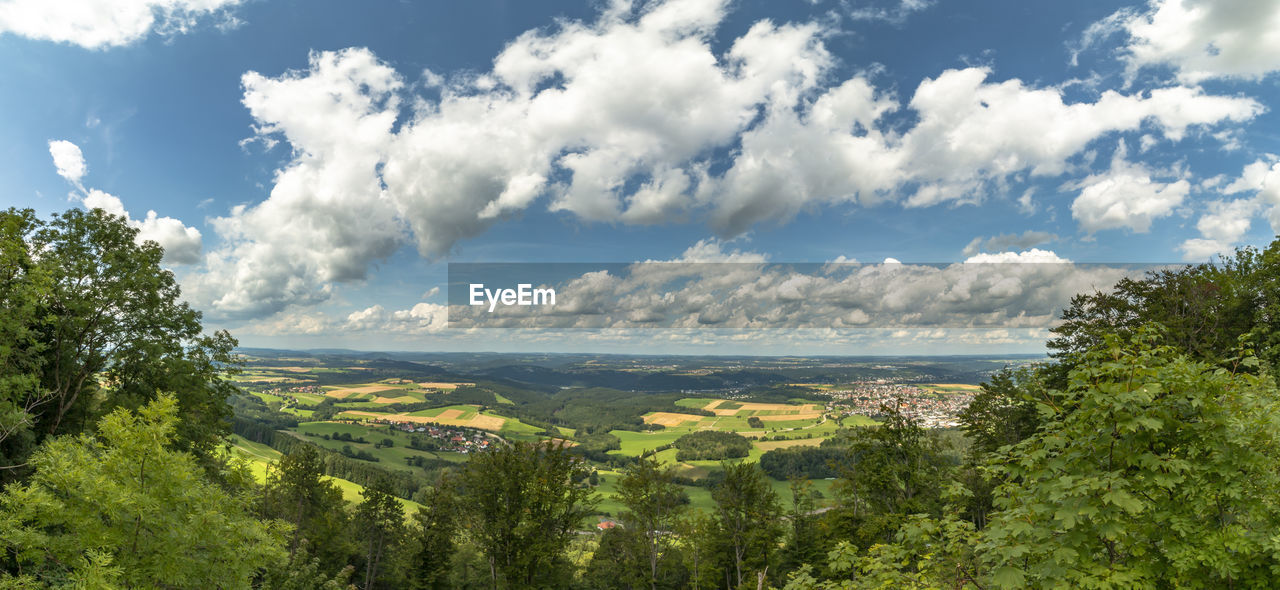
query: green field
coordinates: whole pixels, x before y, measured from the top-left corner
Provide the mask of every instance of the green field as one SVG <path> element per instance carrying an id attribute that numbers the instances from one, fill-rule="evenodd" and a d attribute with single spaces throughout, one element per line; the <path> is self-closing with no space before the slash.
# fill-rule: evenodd
<path id="1" fill-rule="evenodd" d="M 341 452 L 346 445 L 354 451 L 366 451 L 380 460 L 375 463 L 380 468 L 420 473 L 419 468 L 408 465 L 406 459 L 410 457 L 420 457 L 443 460 L 455 463 L 465 462 L 466 458 L 462 453 L 447 451 L 422 451 L 409 448 L 410 434 L 384 426 L 372 426 L 327 422 L 307 422 L 299 424 L 296 432 L 290 432 L 302 439 L 327 449 Z M 326 440 L 322 436 L 340 434 L 349 434 L 354 438 L 364 437 L 367 442 L 363 443 L 332 439 Z M 391 439 L 394 445 L 390 447 L 375 448 L 375 444 L 384 439 Z M 319 436 L 306 436 L 312 434 Z"/>
<path id="2" fill-rule="evenodd" d="M 232 454 L 245 460 L 252 474 L 259 483 L 265 483 L 268 465 L 279 460 L 282 454 L 278 451 L 266 445 L 249 441 L 238 435 L 231 435 Z M 326 480 L 332 481 L 342 492 L 344 498 L 348 503 L 355 504 L 362 501 L 363 486 L 343 479 L 325 476 Z M 397 498 L 406 511 L 406 516 L 418 511 L 423 506 L 413 501 Z"/>

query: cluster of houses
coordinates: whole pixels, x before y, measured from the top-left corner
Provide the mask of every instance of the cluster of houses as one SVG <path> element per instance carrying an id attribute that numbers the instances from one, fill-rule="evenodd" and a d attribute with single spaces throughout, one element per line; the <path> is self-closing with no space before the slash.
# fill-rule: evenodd
<path id="1" fill-rule="evenodd" d="M 959 426 L 959 414 L 973 401 L 973 395 L 968 393 L 956 393 L 940 394 L 914 385 L 879 380 L 854 383 L 851 388 L 824 392 L 836 400 L 828 404 L 828 410 L 845 414 L 878 415 L 882 405 L 895 406 L 905 415 L 914 418 L 927 428 L 945 428 Z"/>
<path id="2" fill-rule="evenodd" d="M 459 452 L 464 454 L 475 451 L 487 450 L 495 442 L 492 438 L 480 431 L 460 428 L 408 422 L 387 422 L 393 428 L 407 433 L 424 435 L 438 441 L 441 450 Z"/>

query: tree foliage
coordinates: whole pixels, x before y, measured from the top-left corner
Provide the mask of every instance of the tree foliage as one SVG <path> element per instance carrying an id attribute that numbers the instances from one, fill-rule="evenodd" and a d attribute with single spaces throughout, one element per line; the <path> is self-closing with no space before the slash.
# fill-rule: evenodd
<path id="1" fill-rule="evenodd" d="M 560 446 L 516 442 L 489 452 L 474 455 L 461 473 L 457 482 L 459 505 L 464 532 L 487 558 L 493 584 L 505 588 L 550 588 L 564 585 L 571 574 L 564 555 L 572 534 L 595 504 L 590 491 L 572 484 L 577 474 L 588 468 Z"/>
<path id="2" fill-rule="evenodd" d="M 91 571 L 118 580 L 122 587 L 219 588 L 246 588 L 259 570 L 286 557 L 283 523 L 258 521 L 247 509 L 248 499 L 205 481 L 193 455 L 170 448 L 177 422 L 178 405 L 174 397 L 165 395 L 134 413 L 119 409 L 101 420 L 98 437 L 86 435 L 55 437 L 32 456 L 33 473 L 27 482 L 9 485 L 0 497 L 0 542 L 23 575 L 51 586 L 61 586 Z"/>
<path id="3" fill-rule="evenodd" d="M 1271 585 L 1280 566 L 1280 540 L 1274 534 L 1280 523 L 1280 476 L 1275 467 L 1280 461 L 1280 400 L 1271 379 L 1216 367 L 1214 363 L 1192 359 L 1164 344 L 1155 329 L 1143 328 L 1129 341 L 1110 335 L 1070 373 L 1069 388 L 1056 396 L 1060 401 L 1038 433 L 1008 450 L 992 466 L 1004 482 L 995 495 L 997 508 L 980 547 L 992 564 L 992 582 L 1001 587 L 1044 587 L 1064 584 L 1077 587 L 1259 587 Z M 1242 357 L 1239 368 L 1257 365 L 1251 357 Z"/>
<path id="4" fill-rule="evenodd" d="M 0 467 L 22 464 L 38 444 L 48 436 L 91 431 L 96 420 L 115 407 L 137 409 L 163 392 L 173 392 L 182 410 L 174 428 L 173 443 L 210 463 L 230 414 L 225 400 L 233 389 L 221 376 L 233 361 L 234 340 L 225 332 L 203 335 L 199 313 L 180 301 L 180 292 L 172 273 L 160 267 L 163 251 L 155 242 L 136 243 L 138 230 L 100 210 L 70 210 L 42 223 L 30 212 L 11 209 L 0 214 L 0 298 L 5 348 L 0 348 L 0 364 L 5 369 L 0 386 Z"/>

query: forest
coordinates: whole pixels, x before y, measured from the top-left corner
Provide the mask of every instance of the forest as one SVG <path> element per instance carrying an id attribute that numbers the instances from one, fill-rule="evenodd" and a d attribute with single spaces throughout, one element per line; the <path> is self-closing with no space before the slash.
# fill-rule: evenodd
<path id="1" fill-rule="evenodd" d="M 725 460 L 710 488 L 710 509 L 694 508 L 671 466 L 649 457 L 627 462 L 614 484 L 621 509 L 608 526 L 591 518 L 601 500 L 590 480 L 598 475 L 568 442 L 507 440 L 457 463 L 439 463 L 426 483 L 290 435 L 260 482 L 229 449 L 232 434 L 269 445 L 291 418 L 240 397 L 229 377 L 237 371 L 236 340 L 226 332 L 206 333 L 154 242 L 136 242 L 137 230 L 105 212 L 73 210 L 43 220 L 27 209 L 0 213 L 0 588 L 245 588 L 298 589 L 557 588 L 842 589 L 881 588 L 1269 588 L 1280 584 L 1280 401 L 1274 375 L 1280 360 L 1280 239 L 1264 250 L 1242 249 L 1220 263 L 1163 270 L 1074 297 L 1049 341 L 1050 361 L 1001 371 L 986 381 L 962 416 L 961 436 L 945 436 L 886 405 L 878 424 L 843 428 L 838 443 L 785 451 L 761 462 Z M 617 447 L 604 429 L 644 429 L 607 402 L 580 407 L 571 391 L 522 411 L 541 428 L 575 416 L 599 426 L 581 434 L 595 453 Z M 679 449 L 732 457 L 738 442 L 727 437 L 700 435 Z M 833 477 L 831 503 L 820 509 L 812 478 Z M 335 483 L 335 470 L 363 486 L 353 503 Z M 784 495 L 768 484 L 766 470 L 795 478 Z M 632 403 L 674 410 L 672 396 Z"/>

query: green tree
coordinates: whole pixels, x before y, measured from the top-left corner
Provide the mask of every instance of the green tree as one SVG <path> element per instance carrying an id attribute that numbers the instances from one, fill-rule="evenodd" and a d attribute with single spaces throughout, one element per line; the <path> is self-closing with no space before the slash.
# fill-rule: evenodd
<path id="1" fill-rule="evenodd" d="M 304 541 L 309 544 L 311 553 L 318 556 L 331 574 L 346 565 L 351 549 L 344 533 L 347 527 L 346 503 L 341 491 L 333 482 L 324 476 L 324 462 L 318 451 L 309 444 L 299 444 L 269 468 L 263 490 L 261 511 L 264 517 L 279 519 L 294 525 L 289 544 L 290 556 L 294 555 Z"/>
<path id="2" fill-rule="evenodd" d="M 594 507 L 595 501 L 590 491 L 571 484 L 577 475 L 588 467 L 561 446 L 517 442 L 483 453 L 473 455 L 458 479 L 457 486 L 464 531 L 488 560 L 492 587 L 543 588 L 565 586 L 570 575 L 570 567 L 564 556 L 573 533 Z"/>
<path id="3" fill-rule="evenodd" d="M 766 578 L 770 567 L 773 563 L 779 540 L 782 534 L 781 519 L 782 510 L 776 494 L 757 464 L 745 462 L 735 463 L 721 462 L 725 478 L 712 489 L 712 497 L 716 505 L 715 512 L 716 546 L 723 548 L 728 555 L 726 573 L 733 581 L 733 587 L 739 587 L 749 580 L 754 584 L 758 578 Z"/>
<path id="4" fill-rule="evenodd" d="M 42 267 L 36 264 L 29 247 L 30 234 L 40 225 L 31 210 L 0 212 L 0 469 L 9 469 L 19 465 L 36 441 L 35 420 L 53 396 L 41 385 L 41 370 L 46 344 L 40 338 L 40 302 L 47 299 L 51 281 Z"/>
<path id="5" fill-rule="evenodd" d="M 633 590 L 652 587 L 654 583 L 650 574 L 645 538 L 639 532 L 620 527 L 613 527 L 601 533 L 599 542 L 582 576 L 582 585 L 593 590 Z"/>
<path id="6" fill-rule="evenodd" d="M 200 468 L 191 453 L 170 449 L 179 409 L 175 398 L 165 394 L 136 413 L 118 409 L 100 421 L 99 436 L 64 436 L 51 439 L 31 457 L 34 473 L 26 483 L 8 485 L 0 497 L 0 543 L 25 575 L 44 584 L 60 585 L 65 580 L 93 572 L 104 579 L 118 579 L 121 587 L 214 588 L 246 588 L 260 569 L 286 558 L 283 523 L 261 523 L 247 511 L 248 501 L 204 480 Z"/>
<path id="7" fill-rule="evenodd" d="M 992 568 L 992 580 L 997 587 L 1171 587 L 1208 588 L 1272 586 L 1280 566 L 1280 539 L 1274 535 L 1280 524 L 1280 472 L 1280 399 L 1271 378 L 1230 371 L 1210 362 L 1192 360 L 1173 347 L 1156 344 L 1163 339 L 1150 328 L 1139 330 L 1131 341 L 1108 335 L 1100 348 L 1087 352 L 1070 374 L 1070 387 L 1054 396 L 1062 401 L 1035 435 L 1009 449 L 991 465 L 1003 483 L 995 495 L 999 513 L 993 515 L 980 548 Z M 1242 370 L 1258 363 L 1246 355 L 1235 362 Z"/>
<path id="8" fill-rule="evenodd" d="M 988 473 L 982 467 L 1003 447 L 1020 442 L 1033 434 L 1042 421 L 1040 406 L 1049 407 L 1057 404 L 1050 397 L 1049 381 L 1055 380 L 1059 367 L 1055 365 L 1002 369 L 981 385 L 981 389 L 971 402 L 959 415 L 962 430 L 969 436 L 969 452 L 957 477 L 972 491 L 964 510 L 967 516 L 979 528 L 985 527 L 987 519 L 993 508 L 993 493 L 997 482 L 988 478 Z"/>
<path id="9" fill-rule="evenodd" d="M 617 498 L 628 510 L 621 516 L 626 530 L 634 534 L 643 547 L 642 552 L 647 569 L 645 577 L 650 588 L 657 588 L 661 563 L 670 548 L 675 524 L 683 509 L 688 503 L 688 496 L 674 480 L 674 469 L 650 457 L 638 461 L 627 468 L 617 482 Z"/>
<path id="10" fill-rule="evenodd" d="M 363 545 L 363 590 L 371 590 L 387 572 L 384 566 L 407 539 L 404 510 L 398 499 L 392 494 L 390 484 L 384 478 L 374 481 L 362 491 L 363 500 L 356 507 L 353 519 L 354 528 Z"/>
<path id="11" fill-rule="evenodd" d="M 865 547 L 877 541 L 890 542 L 898 525 L 906 515 L 920 513 L 937 514 L 941 507 L 941 491 L 950 471 L 950 461 L 943 455 L 940 442 L 914 419 L 904 414 L 895 406 L 882 406 L 883 420 L 879 425 L 854 429 L 849 438 L 849 461 L 839 467 L 842 475 L 834 487 L 843 509 L 849 513 L 860 530 L 855 536 L 859 545 Z"/>
<path id="12" fill-rule="evenodd" d="M 449 571 L 452 558 L 457 549 L 455 537 L 459 530 L 458 499 L 454 497 L 448 483 L 443 482 L 430 490 L 422 500 L 423 507 L 413 516 L 418 528 L 415 532 L 418 542 L 418 548 L 410 563 L 410 576 L 415 588 L 422 590 L 433 590 L 449 587 Z"/>
<path id="13" fill-rule="evenodd" d="M 804 564 L 815 563 L 821 555 L 821 541 L 817 523 L 815 492 L 811 480 L 794 478 L 789 481 L 792 500 L 791 507 L 787 515 L 790 525 L 781 559 L 780 572 L 792 571 Z"/>
<path id="14" fill-rule="evenodd" d="M 116 407 L 137 409 L 164 391 L 173 392 L 181 408 L 173 442 L 179 448 L 191 451 L 214 473 L 218 469 L 216 448 L 228 428 L 227 396 L 235 389 L 221 377 L 234 363 L 234 340 L 225 332 L 203 335 L 199 313 L 180 301 L 180 292 L 172 273 L 160 267 L 163 251 L 155 242 L 136 243 L 138 230 L 100 210 L 70 210 L 46 222 L 37 221 L 31 212 L 11 209 L 0 214 L 0 296 L 5 302 L 5 335 L 16 347 L 0 351 L 0 362 L 7 366 L 0 388 L 0 456 L 7 467 L 23 464 L 38 443 L 48 436 L 91 431 L 97 418 Z"/>

